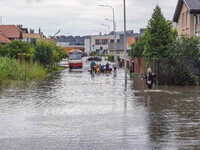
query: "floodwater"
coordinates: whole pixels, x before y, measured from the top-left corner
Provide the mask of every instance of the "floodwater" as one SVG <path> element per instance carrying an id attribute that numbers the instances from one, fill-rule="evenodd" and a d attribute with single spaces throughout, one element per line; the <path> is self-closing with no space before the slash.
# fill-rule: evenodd
<path id="1" fill-rule="evenodd" d="M 15 84 L 0 91 L 0 150 L 73 150 L 150 150 L 154 149 L 173 150 L 196 150 L 200 149 L 200 91 L 199 87 L 172 87 L 162 86 L 154 87 L 154 91 L 148 92 L 142 79 L 128 77 L 128 90 L 124 92 L 124 70 L 118 69 L 117 75 L 111 74 L 103 74 L 91 76 L 88 71 L 89 64 L 85 64 L 84 69 L 77 71 L 70 71 L 67 69 L 56 74 L 48 76 L 45 80 L 29 83 Z"/>

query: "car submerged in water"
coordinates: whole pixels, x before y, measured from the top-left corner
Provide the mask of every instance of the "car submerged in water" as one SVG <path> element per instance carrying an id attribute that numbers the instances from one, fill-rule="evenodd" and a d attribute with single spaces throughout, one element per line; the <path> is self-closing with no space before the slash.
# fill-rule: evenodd
<path id="1" fill-rule="evenodd" d="M 92 56 L 88 58 L 87 61 L 102 61 L 102 58 L 99 56 Z"/>

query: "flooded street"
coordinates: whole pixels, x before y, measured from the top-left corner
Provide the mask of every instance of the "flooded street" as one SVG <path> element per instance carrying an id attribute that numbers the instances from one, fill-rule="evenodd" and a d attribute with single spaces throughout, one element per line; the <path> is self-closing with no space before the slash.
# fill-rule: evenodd
<path id="1" fill-rule="evenodd" d="M 56 74 L 48 76 L 46 79 L 28 84 L 13 85 L 0 91 L 0 150 L 45 150 L 49 149 L 64 150 L 149 150 L 153 149 L 188 150 L 195 150 L 200 149 L 200 91 L 199 87 L 172 87 L 162 86 L 154 87 L 153 92 L 147 92 L 143 79 L 135 79 L 128 77 L 128 90 L 124 92 L 124 70 L 118 69 L 117 75 L 112 74 L 100 74 L 93 77 L 88 71 L 90 63 L 86 63 L 83 70 L 71 71 L 67 69 Z"/>

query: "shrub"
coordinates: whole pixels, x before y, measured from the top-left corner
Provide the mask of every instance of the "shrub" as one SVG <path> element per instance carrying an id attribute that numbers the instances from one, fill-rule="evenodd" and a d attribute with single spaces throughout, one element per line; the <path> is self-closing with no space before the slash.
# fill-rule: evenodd
<path id="1" fill-rule="evenodd" d="M 113 62 L 114 62 L 114 55 L 108 55 L 108 61 Z"/>
<path id="2" fill-rule="evenodd" d="M 99 54 L 95 51 L 93 52 L 92 53 L 91 51 L 90 56 L 97 56 Z"/>
<path id="3" fill-rule="evenodd" d="M 43 41 L 41 41 L 37 43 L 35 49 L 34 55 L 34 59 L 39 62 L 39 63 L 45 67 L 50 64 L 53 54 L 53 45 L 52 47 L 51 43 L 47 43 Z"/>
<path id="4" fill-rule="evenodd" d="M 0 71 L 1 69 L 0 76 L 0 83 L 1 83 L 7 80 L 30 80 L 43 77 L 46 75 L 46 71 L 40 66 L 36 64 L 32 65 L 33 64 L 24 63 L 26 64 L 20 64 L 20 63 L 15 60 L 17 59 L 12 59 L 5 57 L 0 57 Z"/>

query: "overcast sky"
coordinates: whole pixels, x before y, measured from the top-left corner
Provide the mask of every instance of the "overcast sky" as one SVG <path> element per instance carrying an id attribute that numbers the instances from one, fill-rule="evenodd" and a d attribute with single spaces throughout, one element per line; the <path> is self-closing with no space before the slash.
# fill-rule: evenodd
<path id="1" fill-rule="evenodd" d="M 97 6 L 101 4 L 108 5 L 112 5 L 115 10 L 115 15 L 117 26 L 118 31 L 123 31 L 123 0 L 0 0 L 0 14 L 3 18 L 3 24 L 23 24 L 23 27 L 31 28 L 36 30 L 38 33 L 38 27 L 42 30 L 46 36 L 50 35 L 54 35 L 61 28 L 59 35 L 66 35 L 73 34 L 74 36 L 78 35 L 82 35 L 99 34 L 91 30 L 97 30 L 99 28 L 107 29 L 99 24 L 102 23 L 110 25 L 111 30 L 112 28 L 112 22 L 106 21 L 105 18 L 112 19 L 112 11 L 110 8 L 106 8 Z M 145 28 L 152 14 L 156 4 L 159 4 L 162 9 L 165 18 L 172 20 L 173 16 L 176 6 L 178 0 L 126 0 L 127 6 L 127 29 L 132 30 L 138 33 L 140 28 Z"/>

